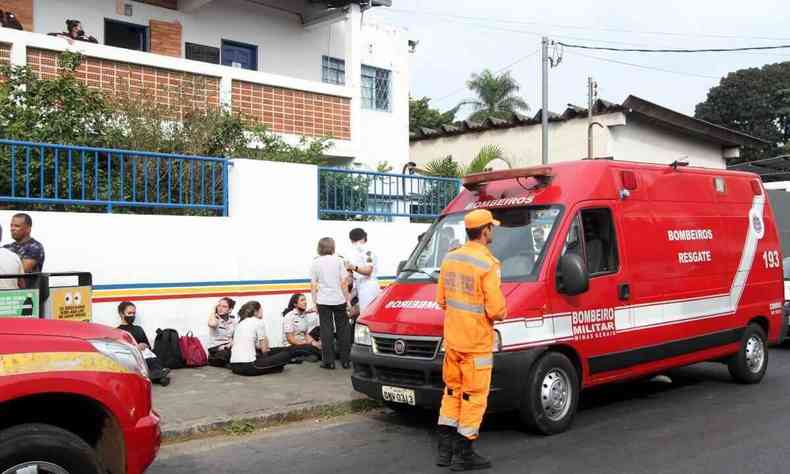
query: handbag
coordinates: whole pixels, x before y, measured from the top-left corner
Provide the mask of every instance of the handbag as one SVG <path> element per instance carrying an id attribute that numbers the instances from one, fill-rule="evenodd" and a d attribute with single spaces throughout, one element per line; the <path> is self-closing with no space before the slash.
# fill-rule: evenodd
<path id="1" fill-rule="evenodd" d="M 201 367 L 208 364 L 208 357 L 199 339 L 190 331 L 179 339 L 179 345 L 181 353 L 187 367 Z"/>

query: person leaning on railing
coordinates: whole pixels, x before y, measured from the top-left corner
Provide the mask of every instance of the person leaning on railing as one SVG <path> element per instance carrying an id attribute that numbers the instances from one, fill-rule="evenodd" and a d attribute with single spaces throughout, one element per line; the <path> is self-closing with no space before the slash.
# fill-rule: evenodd
<path id="1" fill-rule="evenodd" d="M 82 23 L 78 20 L 68 19 L 70 20 L 66 20 L 67 31 L 59 33 L 48 33 L 51 36 L 63 37 L 71 42 L 76 41 L 81 41 L 93 43 L 98 43 L 98 40 L 94 37 L 90 35 L 86 35 L 82 27 Z"/>

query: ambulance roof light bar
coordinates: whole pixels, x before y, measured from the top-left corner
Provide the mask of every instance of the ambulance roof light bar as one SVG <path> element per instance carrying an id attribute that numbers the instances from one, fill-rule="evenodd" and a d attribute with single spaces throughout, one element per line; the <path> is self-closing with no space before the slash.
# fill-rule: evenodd
<path id="1" fill-rule="evenodd" d="M 471 174 L 464 177 L 462 181 L 465 188 L 472 190 L 486 183 L 503 180 L 525 178 L 534 178 L 539 182 L 539 186 L 546 186 L 553 176 L 551 168 L 546 166 L 539 167 L 533 167 L 484 172 Z"/>

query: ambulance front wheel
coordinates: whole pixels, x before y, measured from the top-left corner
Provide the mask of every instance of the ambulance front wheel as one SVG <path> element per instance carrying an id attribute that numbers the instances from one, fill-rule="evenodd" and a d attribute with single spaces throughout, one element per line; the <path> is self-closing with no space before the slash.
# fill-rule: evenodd
<path id="1" fill-rule="evenodd" d="M 737 382 L 745 384 L 754 384 L 761 381 L 766 371 L 768 362 L 767 341 L 767 337 L 765 332 L 762 327 L 753 323 L 747 326 L 741 339 L 741 346 L 738 352 L 729 359 L 728 368 L 731 375 Z"/>
<path id="2" fill-rule="evenodd" d="M 577 408 L 579 397 L 579 381 L 578 374 L 572 362 L 564 354 L 549 351 L 533 364 L 529 374 L 521 405 L 520 416 L 523 423 L 530 429 L 540 434 L 549 435 L 560 433 L 566 430 L 570 427 Z"/>

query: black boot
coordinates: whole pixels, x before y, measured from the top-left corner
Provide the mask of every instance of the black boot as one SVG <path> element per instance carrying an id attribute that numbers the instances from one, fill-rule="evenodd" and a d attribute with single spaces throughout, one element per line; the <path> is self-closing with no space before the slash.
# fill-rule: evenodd
<path id="1" fill-rule="evenodd" d="M 453 453 L 456 443 L 456 429 L 446 425 L 438 425 L 437 433 L 438 435 L 438 452 L 436 464 L 441 467 L 447 467 L 451 465 L 452 461 Z"/>
<path id="2" fill-rule="evenodd" d="M 456 462 L 452 464 L 451 469 L 453 471 L 464 471 L 490 468 L 492 464 L 489 460 L 476 453 L 473 446 L 474 441 L 464 437 L 459 441 L 460 447 L 459 452 L 456 458 Z"/>

